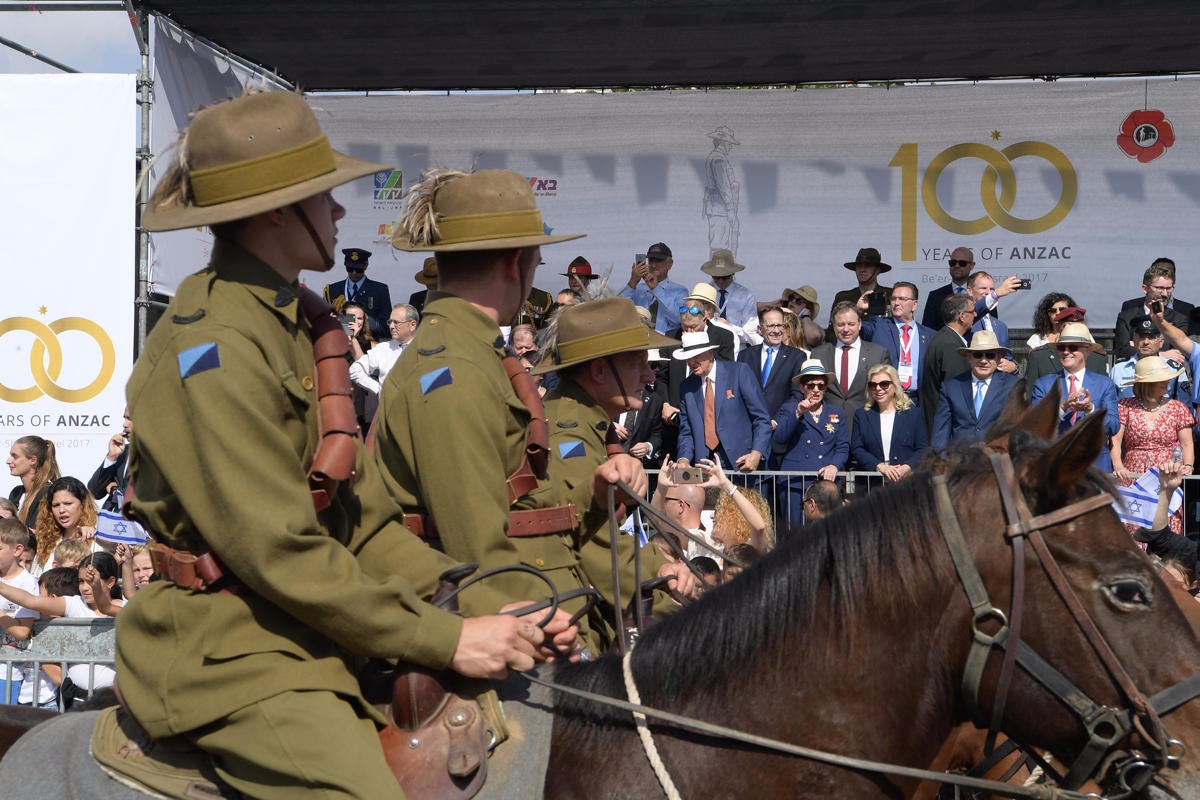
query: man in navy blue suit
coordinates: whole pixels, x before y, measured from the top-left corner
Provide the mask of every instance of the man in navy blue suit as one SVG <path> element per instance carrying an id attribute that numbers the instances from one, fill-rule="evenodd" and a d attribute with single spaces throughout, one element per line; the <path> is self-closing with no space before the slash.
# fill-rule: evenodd
<path id="1" fill-rule="evenodd" d="M 1020 382 L 1016 376 L 998 371 L 998 365 L 1009 348 L 1000 345 L 994 333 L 989 331 L 978 331 L 972 336 L 970 346 L 959 348 L 958 353 L 967 358 L 970 369 L 947 380 L 942 384 L 930 437 L 931 446 L 935 449 L 945 448 L 955 440 L 979 441 L 987 428 L 999 418 L 1011 388 Z"/>
<path id="2" fill-rule="evenodd" d="M 997 305 L 998 298 L 1012 292 L 1020 283 L 1019 277 L 1011 276 L 1005 279 L 998 288 L 991 274 L 981 271 L 973 273 L 969 278 L 967 284 L 969 297 L 975 301 L 976 318 L 972 328 L 973 332 L 985 330 L 995 333 L 998 343 L 1005 348 L 1010 346 L 1007 324 L 998 318 Z M 1003 372 L 1016 374 L 1017 366 L 1009 351 L 997 369 Z"/>
<path id="3" fill-rule="evenodd" d="M 758 311 L 758 332 L 763 340 L 762 344 L 743 349 L 738 356 L 738 361 L 748 366 L 762 387 L 768 413 L 771 419 L 772 430 L 776 428 L 775 416 L 786 401 L 802 399 L 801 389 L 792 380 L 799 372 L 808 355 L 806 351 L 782 343 L 785 329 L 783 311 L 778 307 L 773 306 Z M 772 443 L 772 452 L 769 461 L 770 467 L 775 468 L 783 451 L 781 446 Z"/>
<path id="4" fill-rule="evenodd" d="M 772 429 L 761 387 L 748 366 L 737 362 L 717 362 L 714 355 L 717 345 L 711 342 L 706 331 L 683 333 L 682 345 L 671 354 L 673 358 L 687 362 L 691 374 L 681 385 L 680 431 L 678 445 L 678 462 L 687 465 L 699 458 L 720 457 L 722 465 L 731 465 L 743 472 L 752 472 L 757 469 L 769 447 Z"/>
<path id="5" fill-rule="evenodd" d="M 1054 345 L 1063 369 L 1037 379 L 1029 401 L 1035 403 L 1048 394 L 1056 381 L 1060 381 L 1062 401 L 1059 410 L 1059 433 L 1064 432 L 1095 410 L 1102 409 L 1105 415 L 1105 432 L 1110 438 L 1120 430 L 1118 406 L 1119 392 L 1107 376 L 1086 370 L 1086 359 L 1089 352 L 1105 352 L 1095 341 L 1086 325 L 1078 321 L 1063 326 Z M 1107 439 L 1094 464 L 1111 473 L 1112 465 Z"/>
<path id="6" fill-rule="evenodd" d="M 919 405 L 919 385 L 929 341 L 935 335 L 935 331 L 915 321 L 915 311 L 919 296 L 916 284 L 901 280 L 893 287 L 890 299 L 890 319 L 866 316 L 869 305 L 869 297 L 865 296 L 859 300 L 858 307 L 864 316 L 861 332 L 862 339 L 884 346 L 897 370 L 901 381 L 901 390 L 905 392 L 915 405 Z"/>
<path id="7" fill-rule="evenodd" d="M 328 284 L 324 290 L 324 299 L 340 312 L 346 302 L 357 302 L 366 312 L 371 332 L 375 341 L 389 341 L 390 335 L 387 324 L 392 308 L 389 287 L 385 284 L 365 277 L 371 252 L 360 248 L 342 249 L 347 276 L 345 280 Z"/>

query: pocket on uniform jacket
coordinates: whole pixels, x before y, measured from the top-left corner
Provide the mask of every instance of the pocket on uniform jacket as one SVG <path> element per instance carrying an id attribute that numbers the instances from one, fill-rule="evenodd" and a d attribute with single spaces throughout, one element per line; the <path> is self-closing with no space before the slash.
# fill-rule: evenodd
<path id="1" fill-rule="evenodd" d="M 299 413 L 304 414 L 313 401 L 314 397 L 313 392 L 304 388 L 302 381 L 292 372 L 287 372 L 281 376 L 281 385 L 291 400 Z"/>
<path id="2" fill-rule="evenodd" d="M 575 553 L 556 534 L 545 535 L 516 539 L 520 560 L 524 564 L 542 571 L 570 568 L 576 565 Z"/>

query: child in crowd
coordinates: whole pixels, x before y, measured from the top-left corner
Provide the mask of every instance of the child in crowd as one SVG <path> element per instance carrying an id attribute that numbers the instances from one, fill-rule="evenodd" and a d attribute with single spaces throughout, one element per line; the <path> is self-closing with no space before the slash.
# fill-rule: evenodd
<path id="1" fill-rule="evenodd" d="M 5 590 L 27 594 L 38 591 L 36 580 L 20 565 L 28 538 L 28 531 L 18 519 L 11 517 L 0 519 L 0 594 Z M 6 647 L 18 646 L 28 641 L 32 631 L 32 624 L 36 617 L 36 612 L 4 594 L 0 604 L 0 629 L 3 633 L 2 644 Z M 19 665 L 0 662 L 0 703 L 12 704 L 17 702 L 24 677 L 23 669 Z"/>
<path id="2" fill-rule="evenodd" d="M 28 665 L 26 669 L 26 678 L 22 685 L 19 700 L 20 705 L 34 705 L 34 687 L 37 686 L 37 706 L 44 709 L 57 710 L 59 706 L 58 701 L 59 687 L 63 679 L 62 666 L 56 663 L 42 663 L 36 681 L 30 677 L 33 665 Z M 40 588 L 40 596 L 57 597 L 72 596 L 79 597 L 79 574 L 76 566 L 51 568 L 42 573 L 38 581 Z"/>
<path id="3" fill-rule="evenodd" d="M 18 513 L 18 509 L 15 503 L 6 498 L 0 498 L 0 519 L 15 518 Z"/>
<path id="4" fill-rule="evenodd" d="M 717 586 L 721 581 L 721 569 L 717 562 L 712 558 L 708 556 L 698 556 L 690 559 L 691 565 L 702 574 L 705 586 L 705 590 Z"/>
<path id="5" fill-rule="evenodd" d="M 78 568 L 81 562 L 91 551 L 91 546 L 83 540 L 77 539 L 70 539 L 60 542 L 54 549 L 50 567 L 71 567 Z"/>
<path id="6" fill-rule="evenodd" d="M 121 568 L 121 585 L 123 593 L 126 599 L 131 599 L 139 589 L 147 585 L 154 572 L 151 556 L 148 548 L 143 545 L 130 545 L 121 543 L 116 546 L 115 554 L 116 559 Z"/>
<path id="7" fill-rule="evenodd" d="M 750 544 L 742 543 L 726 548 L 726 558 L 723 570 L 722 582 L 727 582 L 742 572 L 757 563 L 762 557 L 762 553 Z M 734 560 L 740 562 L 741 566 L 735 564 Z"/>
<path id="8" fill-rule="evenodd" d="M 79 596 L 38 596 L 27 591 L 0 583 L 0 597 L 23 605 L 46 616 L 64 616 L 70 618 L 90 618 L 114 616 L 125 603 L 113 594 L 116 589 L 117 567 L 115 559 L 106 552 L 88 554 L 80 564 L 78 582 Z M 76 664 L 68 668 L 68 679 L 62 689 L 66 706 L 86 695 L 89 690 L 112 685 L 115 673 L 111 667 Z"/>

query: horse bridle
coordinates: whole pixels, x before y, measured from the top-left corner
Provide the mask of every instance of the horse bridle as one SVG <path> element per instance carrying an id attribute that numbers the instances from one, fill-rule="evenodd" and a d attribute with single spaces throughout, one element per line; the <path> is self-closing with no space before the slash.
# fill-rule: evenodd
<path id="1" fill-rule="evenodd" d="M 969 714 L 978 727 L 987 727 L 989 752 L 999 731 L 1013 672 L 1017 665 L 1074 713 L 1088 734 L 1088 741 L 1065 775 L 1058 778 L 1060 787 L 1076 789 L 1104 763 L 1113 769 L 1119 794 L 1106 796 L 1114 800 L 1143 790 L 1160 768 L 1176 766 L 1186 750 L 1180 741 L 1169 738 L 1159 717 L 1200 695 L 1200 673 L 1148 698 L 1137 687 L 1070 586 L 1060 566 L 1045 543 L 1042 531 L 1112 504 L 1113 496 L 1102 492 L 1043 515 L 1033 516 L 1026 503 L 1007 452 L 987 451 L 999 487 L 1007 521 L 1005 535 L 1012 548 L 1012 599 L 1008 616 L 991 602 L 979 572 L 969 552 L 943 475 L 933 477 L 934 494 L 941 529 L 972 611 L 972 642 L 964 669 L 962 689 Z M 1024 604 L 1026 539 L 1062 601 L 1122 697 L 1126 707 L 1118 710 L 1095 701 L 1020 640 Z M 990 720 L 980 719 L 979 693 L 985 667 L 993 647 L 1002 650 L 1003 658 Z M 1136 730 L 1153 754 L 1117 750 L 1117 746 Z M 994 633 L 986 633 L 984 626 L 997 627 Z"/>

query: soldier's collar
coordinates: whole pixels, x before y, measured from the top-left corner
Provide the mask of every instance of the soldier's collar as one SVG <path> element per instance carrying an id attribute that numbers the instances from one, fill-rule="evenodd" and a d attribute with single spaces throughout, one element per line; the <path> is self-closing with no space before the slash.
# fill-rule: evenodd
<path id="1" fill-rule="evenodd" d="M 242 286 L 265 306 L 294 324 L 298 324 L 301 316 L 298 301 L 299 285 L 288 281 L 268 265 L 238 245 L 218 238 L 214 240 L 211 262 L 219 278 Z"/>
<path id="2" fill-rule="evenodd" d="M 503 341 L 500 337 L 500 329 L 496 322 L 469 302 L 457 296 L 429 289 L 422 317 L 428 317 L 432 315 L 453 316 L 456 328 L 472 338 L 485 342 L 503 356 Z M 496 345 L 499 338 L 500 344 Z"/>

